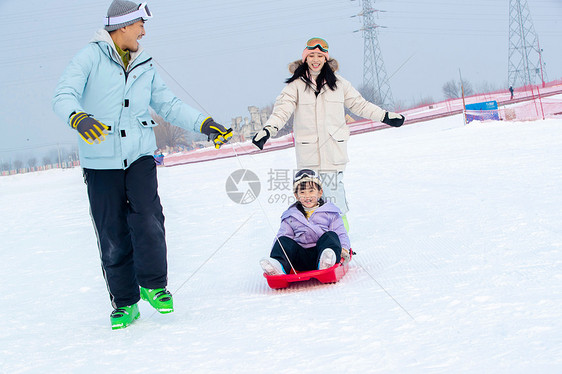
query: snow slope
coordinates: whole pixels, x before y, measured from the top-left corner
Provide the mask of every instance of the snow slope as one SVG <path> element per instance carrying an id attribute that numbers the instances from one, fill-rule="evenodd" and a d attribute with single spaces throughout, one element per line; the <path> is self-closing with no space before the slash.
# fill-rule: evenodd
<path id="1" fill-rule="evenodd" d="M 169 288 L 175 296 L 176 312 L 167 316 L 156 313 L 141 301 L 141 319 L 125 330 L 111 331 L 109 324 L 110 305 L 102 274 L 80 169 L 54 170 L 0 178 L 0 232 L 1 244 L 0 373 L 152 373 L 156 372 L 223 373 L 558 373 L 562 371 L 562 193 L 562 120 L 463 124 L 460 115 L 395 129 L 389 129 L 351 137 L 346 184 L 351 207 L 350 218 L 352 246 L 357 253 L 347 275 L 335 285 L 312 282 L 281 290 L 269 290 L 257 261 L 267 255 L 286 203 L 276 202 L 274 186 L 271 176 L 295 168 L 294 149 L 159 169 L 160 193 L 166 217 L 169 257 Z M 244 205 L 233 203 L 224 191 L 228 174 L 245 167 L 258 175 L 263 185 L 258 201 Z"/>

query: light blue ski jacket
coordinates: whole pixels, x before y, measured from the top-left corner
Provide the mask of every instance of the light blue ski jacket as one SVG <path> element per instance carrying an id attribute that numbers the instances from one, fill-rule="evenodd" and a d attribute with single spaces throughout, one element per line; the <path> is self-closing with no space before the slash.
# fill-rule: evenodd
<path id="1" fill-rule="evenodd" d="M 157 72 L 151 57 L 140 46 L 138 51 L 131 53 L 131 59 L 126 70 L 108 32 L 101 28 L 95 35 L 94 39 L 73 58 L 58 82 L 52 103 L 54 112 L 70 125 L 70 116 L 76 112 L 86 112 L 109 127 L 109 134 L 102 143 L 89 145 L 77 133 L 81 166 L 85 168 L 100 169 L 125 169 L 140 157 L 153 154 L 157 147 L 153 127 L 157 125 L 150 116 L 149 107 L 171 124 L 196 132 L 200 131 L 201 125 L 207 117 L 179 100 L 168 88 Z"/>

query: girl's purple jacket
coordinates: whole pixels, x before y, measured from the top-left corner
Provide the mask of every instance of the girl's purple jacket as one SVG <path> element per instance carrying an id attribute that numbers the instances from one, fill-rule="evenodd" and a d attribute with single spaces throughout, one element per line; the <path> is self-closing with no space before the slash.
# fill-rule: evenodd
<path id="1" fill-rule="evenodd" d="M 297 209 L 296 203 L 290 206 L 282 215 L 280 228 L 276 237 L 286 236 L 294 240 L 300 245 L 305 248 L 309 248 L 315 246 L 319 238 L 327 231 L 332 231 L 337 234 L 341 242 L 342 248 L 350 249 L 350 241 L 341 216 L 341 212 L 337 206 L 329 202 L 327 202 L 314 211 L 308 221 L 302 212 Z"/>

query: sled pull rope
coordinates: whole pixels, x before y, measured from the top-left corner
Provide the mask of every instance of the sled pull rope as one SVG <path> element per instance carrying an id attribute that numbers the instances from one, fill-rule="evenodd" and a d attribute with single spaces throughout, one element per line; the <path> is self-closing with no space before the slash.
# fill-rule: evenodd
<path id="1" fill-rule="evenodd" d="M 152 61 L 158 65 L 160 69 L 164 71 L 192 100 L 207 114 L 210 115 L 210 113 L 192 96 L 175 78 L 175 77 L 170 74 L 154 57 Z"/>
<path id="2" fill-rule="evenodd" d="M 153 57 L 153 61 L 187 94 L 206 114 L 210 114 L 179 82 L 157 61 Z M 290 260 L 282 244 L 276 234 L 276 232 L 271 224 L 263 207 L 258 199 L 256 199 L 264 215 L 269 226 L 271 231 L 275 234 L 275 237 L 280 246 L 292 269 L 295 274 L 297 274 L 296 270 Z M 234 143 L 231 143 L 235 156 L 242 169 L 247 170 L 242 164 L 236 151 Z"/>
<path id="3" fill-rule="evenodd" d="M 392 296 L 377 280 L 364 266 L 357 262 L 357 260 L 356 259 L 355 263 L 375 282 L 394 302 L 396 304 L 415 322 L 417 322 L 413 316 Z"/>
<path id="4" fill-rule="evenodd" d="M 255 198 L 258 203 L 263 214 L 264 215 L 270 229 L 274 234 L 275 235 L 275 239 L 280 246 L 291 268 L 295 274 L 298 274 L 292 263 L 289 258 L 285 250 L 276 233 L 276 232 L 271 223 L 264 208 L 259 199 Z M 247 170 L 243 165 L 235 149 L 235 145 L 236 144 L 232 143 L 232 148 L 234 152 L 236 158 L 240 166 L 243 170 Z"/>
<path id="5" fill-rule="evenodd" d="M 225 239 L 217 249 L 194 271 L 184 280 L 182 284 L 173 291 L 173 294 L 177 293 L 181 289 L 211 260 L 236 234 L 240 231 L 245 224 L 249 222 L 251 218 L 255 215 L 255 211 L 232 233 L 231 233 L 229 237 Z M 149 319 L 153 317 L 158 312 L 156 310 L 147 318 Z"/>

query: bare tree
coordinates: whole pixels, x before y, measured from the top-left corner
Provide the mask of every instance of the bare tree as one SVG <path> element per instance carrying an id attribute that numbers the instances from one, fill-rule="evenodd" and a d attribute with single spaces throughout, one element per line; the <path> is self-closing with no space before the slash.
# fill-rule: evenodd
<path id="1" fill-rule="evenodd" d="M 436 102 L 434 100 L 432 97 L 428 96 L 424 97 L 422 97 L 419 99 L 414 103 L 414 107 L 427 106 L 432 104 Z"/>
<path id="2" fill-rule="evenodd" d="M 476 93 L 488 93 L 496 91 L 503 89 L 504 86 L 495 84 L 491 84 L 490 82 L 484 82 L 480 84 L 479 84 L 476 90 L 475 89 Z"/>
<path id="3" fill-rule="evenodd" d="M 13 164 L 16 170 L 19 169 L 21 169 L 23 167 L 23 163 L 22 161 L 18 159 L 18 160 L 13 161 Z"/>
<path id="4" fill-rule="evenodd" d="M 174 126 L 167 122 L 161 117 L 154 112 L 151 112 L 151 116 L 158 125 L 154 129 L 158 148 L 163 149 L 167 147 L 174 147 L 181 146 L 190 149 L 192 141 L 201 141 L 206 139 L 206 136 L 202 134 L 196 134 L 188 131 L 176 126 Z"/>
<path id="5" fill-rule="evenodd" d="M 474 94 L 475 94 L 473 87 L 472 89 L 472 85 L 469 81 L 463 80 L 462 83 L 463 88 L 465 97 L 466 96 L 470 96 Z"/>
<path id="6" fill-rule="evenodd" d="M 28 160 L 28 165 L 30 168 L 34 168 L 37 164 L 37 159 L 34 157 L 33 157 Z"/>
<path id="7" fill-rule="evenodd" d="M 396 112 L 400 112 L 406 109 L 408 109 L 406 104 L 403 100 L 399 99 L 395 99 L 394 104 L 394 109 Z"/>
<path id="8" fill-rule="evenodd" d="M 460 92 L 460 87 L 454 79 L 445 83 L 442 88 L 444 96 L 447 99 L 452 99 L 461 97 Z"/>
<path id="9" fill-rule="evenodd" d="M 183 146 L 187 146 L 186 134 L 186 130 L 172 125 L 164 120 L 164 119 L 153 112 L 151 113 L 152 117 L 157 124 L 158 122 L 158 126 L 154 127 L 155 134 L 158 148 L 163 150 L 166 146 L 170 147 Z"/>
<path id="10" fill-rule="evenodd" d="M 357 89 L 358 92 L 366 99 L 378 106 L 382 106 L 383 104 L 383 100 L 373 88 L 373 87 L 366 86 L 362 84 Z M 370 101 L 369 97 L 374 94 L 374 96 Z M 386 109 L 392 109 L 390 108 L 383 108 Z"/>
<path id="11" fill-rule="evenodd" d="M 454 79 L 447 82 L 443 85 L 443 93 L 445 98 L 450 99 L 460 98 L 462 95 L 461 85 L 461 81 L 455 81 Z M 463 79 L 462 84 L 464 91 L 464 96 L 469 96 L 474 94 L 474 91 L 470 82 Z"/>

